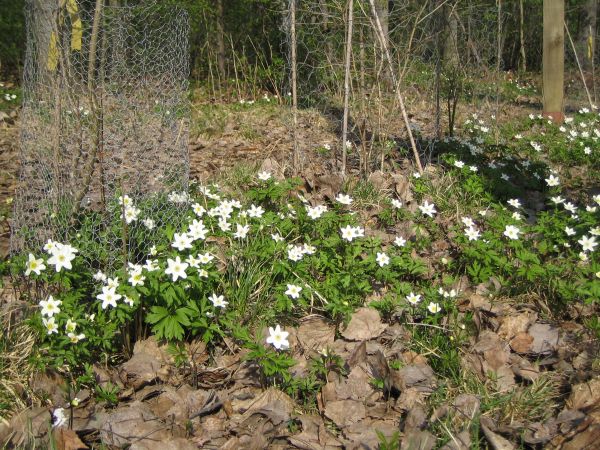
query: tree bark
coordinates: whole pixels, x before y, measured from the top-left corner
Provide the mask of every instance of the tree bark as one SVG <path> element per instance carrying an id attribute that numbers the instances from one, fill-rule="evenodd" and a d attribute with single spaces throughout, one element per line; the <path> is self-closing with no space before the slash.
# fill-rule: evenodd
<path id="1" fill-rule="evenodd" d="M 543 0 L 543 56 L 542 60 L 543 70 L 543 114 L 550 117 L 557 123 L 561 123 L 564 119 L 563 109 L 564 93 L 564 0 Z"/>
<path id="2" fill-rule="evenodd" d="M 456 68 L 459 64 L 458 41 L 458 21 L 456 15 L 453 13 L 454 9 L 454 5 L 446 5 L 444 8 L 446 19 L 447 30 L 444 48 L 444 55 L 443 60 L 446 67 Z"/>
<path id="3" fill-rule="evenodd" d="M 218 68 L 222 81 L 226 79 L 225 45 L 224 20 L 223 0 L 217 0 L 217 44 L 217 60 Z"/>
<path id="4" fill-rule="evenodd" d="M 520 47 L 520 62 L 519 67 L 522 72 L 526 72 L 527 68 L 526 59 L 526 53 L 524 33 L 524 9 L 523 0 L 519 0 L 519 18 Z"/>
<path id="5" fill-rule="evenodd" d="M 389 4 L 388 0 L 375 0 L 375 7 L 378 19 L 381 26 L 381 34 L 380 39 L 383 39 L 381 57 L 383 62 L 385 58 L 383 47 L 389 48 Z M 391 69 L 387 68 L 383 72 L 384 81 L 388 84 L 391 84 Z"/>

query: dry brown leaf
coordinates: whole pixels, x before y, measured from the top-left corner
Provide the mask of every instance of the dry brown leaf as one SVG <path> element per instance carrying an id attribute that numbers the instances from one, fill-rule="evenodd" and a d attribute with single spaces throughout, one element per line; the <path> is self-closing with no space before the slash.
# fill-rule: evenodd
<path id="1" fill-rule="evenodd" d="M 67 392 L 66 383 L 63 377 L 57 373 L 52 371 L 48 371 L 44 372 L 38 372 L 34 373 L 30 385 L 31 389 L 41 397 L 47 398 L 54 407 L 61 407 L 66 403 L 65 394 Z"/>
<path id="2" fill-rule="evenodd" d="M 400 450 L 429 450 L 433 449 L 436 443 L 436 438 L 430 432 L 423 430 L 411 430 L 401 439 Z"/>
<path id="3" fill-rule="evenodd" d="M 12 435 L 10 443 L 17 448 L 23 447 L 32 437 L 36 442 L 40 443 L 48 438 L 48 431 L 50 427 L 52 417 L 48 409 L 44 407 L 36 407 L 31 409 L 27 409 L 13 416 L 10 421 L 9 428 Z"/>
<path id="4" fill-rule="evenodd" d="M 464 430 L 456 435 L 452 435 L 450 441 L 439 450 L 469 450 L 472 445 L 469 430 Z"/>
<path id="5" fill-rule="evenodd" d="M 391 181 L 389 175 L 379 170 L 376 170 L 369 175 L 368 180 L 376 189 L 382 190 L 387 189 L 391 185 Z"/>
<path id="6" fill-rule="evenodd" d="M 354 348 L 349 358 L 348 357 L 347 365 L 350 369 L 358 365 L 361 365 L 365 363 L 367 359 L 367 348 L 366 341 L 363 341 Z"/>
<path id="7" fill-rule="evenodd" d="M 528 353 L 531 351 L 534 338 L 526 332 L 522 331 L 517 333 L 510 341 L 510 345 L 511 349 L 517 353 L 522 353 L 520 354 Z"/>
<path id="8" fill-rule="evenodd" d="M 436 381 L 435 375 L 431 367 L 425 364 L 418 364 L 414 365 L 405 366 L 396 371 L 392 371 L 392 382 L 394 387 L 401 392 L 410 388 L 414 388 L 421 392 L 427 393 L 433 391 Z"/>
<path id="9" fill-rule="evenodd" d="M 151 445 L 156 442 L 165 442 L 175 437 L 182 437 L 185 433 L 185 429 L 173 424 L 166 426 L 150 409 L 147 405 L 139 401 L 135 401 L 125 406 L 122 406 L 113 411 L 106 419 L 100 428 L 100 436 L 104 444 L 120 447 L 135 443 L 138 445 Z"/>
<path id="10" fill-rule="evenodd" d="M 207 389 L 212 389 L 224 386 L 230 381 L 232 374 L 229 370 L 223 367 L 211 367 L 207 368 L 202 368 L 197 370 L 194 375 L 194 379 L 196 380 L 198 386 Z"/>
<path id="11" fill-rule="evenodd" d="M 427 416 L 422 406 L 417 405 L 409 410 L 406 418 L 404 424 L 404 431 L 406 432 L 413 429 L 424 429 L 428 423 Z"/>
<path id="12" fill-rule="evenodd" d="M 556 423 L 552 420 L 546 423 L 542 423 L 538 422 L 527 425 L 527 428 L 523 434 L 523 441 L 531 445 L 535 445 L 544 444 L 550 441 L 557 434 L 558 430 Z"/>
<path id="13" fill-rule="evenodd" d="M 353 368 L 346 379 L 336 384 L 335 390 L 336 398 L 330 399 L 331 400 L 343 400 L 348 399 L 359 400 L 363 400 L 371 397 L 375 392 L 370 383 L 372 378 L 363 367 L 362 365 Z"/>
<path id="14" fill-rule="evenodd" d="M 343 337 L 349 340 L 360 341 L 373 339 L 382 334 L 386 327 L 382 322 L 378 311 L 371 308 L 359 308 L 352 316 L 350 322 L 346 328 L 342 333 Z"/>
<path id="15" fill-rule="evenodd" d="M 326 428 L 322 418 L 320 416 L 312 415 L 301 415 L 299 419 L 302 425 L 302 432 L 288 438 L 289 443 L 300 449 L 307 450 L 315 450 L 340 448 L 341 444 Z"/>
<path id="16" fill-rule="evenodd" d="M 154 337 L 136 342 L 132 358 L 120 366 L 119 371 L 119 375 L 124 384 L 131 386 L 135 391 L 150 383 L 158 379 L 167 380 L 169 375 L 169 365 L 172 364 L 172 357 L 168 355 L 165 345 L 160 346 Z"/>
<path id="17" fill-rule="evenodd" d="M 284 169 L 278 161 L 273 158 L 266 158 L 262 163 L 259 172 L 265 171 L 271 173 L 275 179 L 280 180 L 284 180 L 285 176 L 284 175 Z"/>
<path id="18" fill-rule="evenodd" d="M 486 425 L 482 423 L 481 426 L 482 429 L 486 438 L 494 450 L 514 450 L 515 446 L 509 441 L 505 438 L 498 434 L 490 430 Z"/>
<path id="19" fill-rule="evenodd" d="M 578 433 L 568 441 L 563 444 L 560 450 L 597 450 L 600 439 L 600 424 L 596 423 L 590 425 L 582 431 Z"/>
<path id="20" fill-rule="evenodd" d="M 399 430 L 398 421 L 373 420 L 367 419 L 366 420 L 353 424 L 346 428 L 343 433 L 347 439 L 344 442 L 346 450 L 359 450 L 380 448 L 381 441 L 378 435 L 378 432 L 389 441 Z"/>
<path id="21" fill-rule="evenodd" d="M 146 402 L 154 414 L 160 418 L 164 418 L 168 417 L 178 423 L 185 426 L 185 422 L 194 414 L 198 412 L 205 404 L 207 399 L 208 393 L 202 390 L 193 390 L 189 385 L 184 385 L 178 389 L 168 385 L 163 385 L 164 392 Z"/>
<path id="22" fill-rule="evenodd" d="M 526 332 L 529 327 L 537 320 L 537 314 L 532 311 L 527 311 L 522 313 L 512 315 L 508 315 L 501 319 L 501 323 L 497 333 L 503 339 L 509 340 L 520 333 Z"/>
<path id="23" fill-rule="evenodd" d="M 587 382 L 578 384 L 572 387 L 572 391 L 567 403 L 570 409 L 580 410 L 586 412 L 593 410 L 600 407 L 600 376 Z"/>
<path id="24" fill-rule="evenodd" d="M 410 188 L 410 182 L 409 178 L 399 173 L 391 174 L 394 182 L 394 186 L 397 196 L 405 203 L 412 202 L 413 198 L 412 192 Z"/>
<path id="25" fill-rule="evenodd" d="M 166 440 L 162 441 L 157 441 L 145 439 L 143 442 L 134 442 L 129 448 L 129 450 L 197 450 L 197 445 L 192 441 L 182 437 L 175 438 L 170 438 Z"/>
<path id="26" fill-rule="evenodd" d="M 533 364 L 528 360 L 520 356 L 515 354 L 510 354 L 510 364 L 514 374 L 522 379 L 532 382 L 536 380 L 540 375 L 540 371 L 538 366 Z"/>
<path id="27" fill-rule="evenodd" d="M 279 390 L 274 388 L 270 388 L 265 391 L 255 398 L 244 413 L 238 418 L 233 418 L 236 422 L 240 423 L 247 420 L 252 416 L 258 414 L 265 416 L 276 426 L 283 422 L 289 421 L 294 408 L 294 402 L 288 395 Z"/>
<path id="28" fill-rule="evenodd" d="M 411 350 L 407 350 L 409 351 L 402 352 L 403 363 L 411 365 L 414 364 L 427 364 L 428 362 L 426 357 Z"/>
<path id="29" fill-rule="evenodd" d="M 501 350 L 502 345 L 498 335 L 490 330 L 484 330 L 479 336 L 477 341 L 473 347 L 473 350 L 478 353 L 482 354 L 485 352 L 490 350 L 495 351 L 500 348 Z"/>
<path id="30" fill-rule="evenodd" d="M 452 405 L 457 414 L 457 418 L 468 420 L 466 421 L 471 421 L 478 415 L 480 408 L 480 401 L 478 397 L 474 395 L 470 394 L 459 394 L 454 400 Z"/>
<path id="31" fill-rule="evenodd" d="M 89 447 L 83 443 L 75 431 L 68 429 L 61 427 L 53 431 L 53 436 L 55 440 L 57 450 L 71 450 L 88 449 Z"/>
<path id="32" fill-rule="evenodd" d="M 532 336 L 533 340 L 531 352 L 537 354 L 549 354 L 556 351 L 559 341 L 559 329 L 549 324 L 534 323 L 528 330 L 528 334 Z"/>
<path id="33" fill-rule="evenodd" d="M 335 337 L 335 327 L 327 322 L 322 316 L 312 315 L 303 319 L 297 331 L 297 338 L 304 351 L 321 351 L 329 347 L 333 344 Z"/>
<path id="34" fill-rule="evenodd" d="M 326 417 L 333 421 L 338 427 L 343 428 L 360 421 L 364 419 L 366 415 L 366 410 L 362 401 L 348 400 L 338 400 L 327 403 L 324 413 Z"/>
<path id="35" fill-rule="evenodd" d="M 499 392 L 508 392 L 514 389 L 515 383 L 515 377 L 513 372 L 511 368 L 507 365 L 503 365 L 493 372 L 496 379 L 496 387 Z"/>
<path id="36" fill-rule="evenodd" d="M 315 178 L 313 184 L 313 188 L 319 191 L 320 195 L 330 200 L 334 200 L 335 196 L 340 192 L 343 185 L 344 179 L 339 175 L 329 174 L 327 175 L 323 175 Z"/>

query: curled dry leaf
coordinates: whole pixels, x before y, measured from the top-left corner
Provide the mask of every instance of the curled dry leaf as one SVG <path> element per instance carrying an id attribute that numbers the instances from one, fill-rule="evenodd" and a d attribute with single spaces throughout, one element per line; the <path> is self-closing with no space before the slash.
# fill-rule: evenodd
<path id="1" fill-rule="evenodd" d="M 350 400 L 338 400 L 329 402 L 325 407 L 325 416 L 334 422 L 338 427 L 343 428 L 363 420 L 366 416 L 366 410 L 362 401 Z"/>
<path id="2" fill-rule="evenodd" d="M 88 449 L 89 447 L 83 443 L 75 431 L 61 427 L 56 429 L 52 433 L 55 441 L 57 450 L 73 450 Z"/>
<path id="3" fill-rule="evenodd" d="M 558 346 L 560 337 L 558 328 L 557 328 L 549 324 L 534 323 L 528 330 L 529 335 L 533 338 L 531 352 L 537 354 L 550 354 L 555 352 Z"/>
<path id="4" fill-rule="evenodd" d="M 470 449 L 472 446 L 469 430 L 467 429 L 455 435 L 452 435 L 450 441 L 439 450 L 463 450 Z"/>
<path id="5" fill-rule="evenodd" d="M 342 332 L 342 336 L 348 340 L 359 341 L 374 339 L 375 338 L 382 334 L 386 327 L 381 321 L 381 318 L 377 310 L 370 308 L 359 308 L 353 315 L 346 329 Z"/>
<path id="6" fill-rule="evenodd" d="M 315 450 L 341 448 L 342 444 L 330 432 L 325 425 L 322 418 L 316 415 L 301 415 L 299 419 L 302 425 L 302 432 L 288 438 L 290 444 L 300 449 L 307 450 Z"/>
<path id="7" fill-rule="evenodd" d="M 276 426 L 284 422 L 289 421 L 294 408 L 294 402 L 288 395 L 274 388 L 270 388 L 265 391 L 255 398 L 246 411 L 240 416 L 232 418 L 236 423 L 241 423 L 247 420 L 253 415 L 258 414 L 265 416 Z"/>
<path id="8" fill-rule="evenodd" d="M 312 315 L 303 319 L 297 331 L 297 339 L 304 352 L 311 351 L 321 351 L 329 347 L 333 344 L 335 336 L 335 330 L 334 326 L 328 323 L 322 316 Z"/>
<path id="9" fill-rule="evenodd" d="M 423 430 L 412 430 L 405 434 L 405 435 L 401 441 L 400 446 L 400 450 L 410 450 L 414 449 L 425 450 L 432 450 L 435 446 L 436 442 L 436 438 L 430 432 Z"/>
<path id="10" fill-rule="evenodd" d="M 346 450 L 355 450 L 374 449 L 381 448 L 381 440 L 379 434 L 386 438 L 389 442 L 398 430 L 398 425 L 395 421 L 375 420 L 368 419 L 351 425 L 342 431 L 346 439 L 344 442 Z"/>
<path id="11" fill-rule="evenodd" d="M 155 338 L 151 337 L 142 341 L 137 341 L 134 347 L 134 353 L 132 358 L 121 366 L 119 370 L 120 377 L 124 384 L 131 386 L 135 391 L 146 385 L 158 379 L 164 380 L 168 379 L 169 371 L 168 364 L 172 363 L 172 358 L 168 354 L 166 350 L 166 346 L 159 346 Z"/>
<path id="12" fill-rule="evenodd" d="M 284 169 L 278 161 L 273 158 L 266 158 L 262 163 L 259 172 L 269 172 L 276 179 L 280 181 L 284 179 Z"/>
<path id="13" fill-rule="evenodd" d="M 500 326 L 498 330 L 498 335 L 502 338 L 508 340 L 519 334 L 527 331 L 531 324 L 535 323 L 537 316 L 536 312 L 527 311 L 526 312 L 517 314 L 504 316 L 501 320 Z"/>
<path id="14" fill-rule="evenodd" d="M 531 352 L 532 346 L 534 339 L 531 335 L 524 331 L 522 331 L 517 333 L 510 341 L 510 345 L 511 349 L 517 353 L 525 354 Z"/>
<path id="15" fill-rule="evenodd" d="M 454 400 L 452 405 L 454 410 L 458 418 L 463 419 L 467 421 L 471 421 L 479 414 L 480 408 L 480 401 L 478 397 L 474 395 L 470 394 L 459 394 Z"/>
<path id="16" fill-rule="evenodd" d="M 48 439 L 48 431 L 50 427 L 52 418 L 48 409 L 44 407 L 36 407 L 31 409 L 27 409 L 12 417 L 8 426 L 6 436 L 10 444 L 17 448 L 24 448 L 30 439 L 34 439 L 36 443 L 41 443 Z M 0 442 L 0 444 L 5 445 L 5 442 Z"/>
<path id="17" fill-rule="evenodd" d="M 393 385 L 397 390 L 401 392 L 410 388 L 414 388 L 421 392 L 427 393 L 432 392 L 436 384 L 436 378 L 431 366 L 424 364 L 416 364 L 402 367 L 398 370 L 392 372 L 392 379 Z"/>
<path id="18" fill-rule="evenodd" d="M 153 413 L 147 405 L 139 401 L 135 401 L 125 406 L 119 407 L 106 417 L 106 419 L 100 429 L 100 437 L 105 444 L 120 447 L 133 444 L 134 443 L 139 446 L 155 446 L 157 442 L 167 442 L 175 437 L 183 437 L 185 433 L 185 429 L 172 424 L 168 427 Z"/>
<path id="19" fill-rule="evenodd" d="M 502 436 L 492 431 L 489 427 L 482 423 L 481 427 L 487 440 L 491 446 L 495 450 L 514 450 L 515 446 L 512 443 Z"/>
<path id="20" fill-rule="evenodd" d="M 567 403 L 570 409 L 579 410 L 585 412 L 591 411 L 600 408 L 600 376 L 587 382 L 578 384 L 572 387 L 572 391 Z"/>
<path id="21" fill-rule="evenodd" d="M 388 189 L 392 182 L 389 175 L 379 170 L 376 170 L 369 175 L 368 180 L 375 188 L 381 190 Z"/>

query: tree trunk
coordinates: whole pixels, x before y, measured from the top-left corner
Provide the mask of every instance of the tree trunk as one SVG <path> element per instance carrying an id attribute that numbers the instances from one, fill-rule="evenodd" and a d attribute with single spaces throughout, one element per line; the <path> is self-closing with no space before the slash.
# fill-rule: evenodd
<path id="1" fill-rule="evenodd" d="M 543 112 L 544 116 L 551 116 L 556 123 L 561 123 L 564 119 L 563 109 L 564 87 L 564 0 L 543 0 L 543 7 Z"/>
<path id="2" fill-rule="evenodd" d="M 378 15 L 386 45 L 389 41 L 389 17 L 388 0 L 376 0 L 375 2 L 377 14 Z"/>
<path id="3" fill-rule="evenodd" d="M 444 8 L 447 28 L 446 37 L 444 46 L 443 57 L 444 64 L 446 67 L 455 68 L 459 66 L 458 39 L 458 23 L 456 15 L 454 13 L 453 15 L 454 5 L 446 5 Z"/>
<path id="4" fill-rule="evenodd" d="M 382 36 L 379 37 L 383 39 L 381 57 L 382 61 L 385 61 L 385 57 L 383 47 L 389 48 L 389 4 L 388 0 L 375 0 L 375 7 L 378 18 L 381 26 Z M 391 76 L 390 69 L 386 68 L 383 72 L 384 82 L 389 85 L 391 84 Z"/>
<path id="5" fill-rule="evenodd" d="M 520 62 L 519 67 L 522 72 L 526 72 L 527 68 L 526 59 L 526 53 L 524 31 L 524 9 L 523 0 L 519 0 L 519 17 L 520 19 L 519 23 L 520 43 Z"/>
<path id="6" fill-rule="evenodd" d="M 217 0 L 217 59 L 218 67 L 221 78 L 222 81 L 226 79 L 225 45 L 224 24 L 224 19 L 223 0 Z"/>

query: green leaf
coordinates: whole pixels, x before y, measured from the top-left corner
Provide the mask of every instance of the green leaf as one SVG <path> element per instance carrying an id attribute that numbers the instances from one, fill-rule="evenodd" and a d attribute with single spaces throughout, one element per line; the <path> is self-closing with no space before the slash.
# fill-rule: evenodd
<path id="1" fill-rule="evenodd" d="M 155 324 L 157 323 L 166 317 L 169 316 L 169 312 L 165 307 L 157 306 L 153 306 L 150 313 L 146 316 L 146 321 L 151 324 Z"/>

